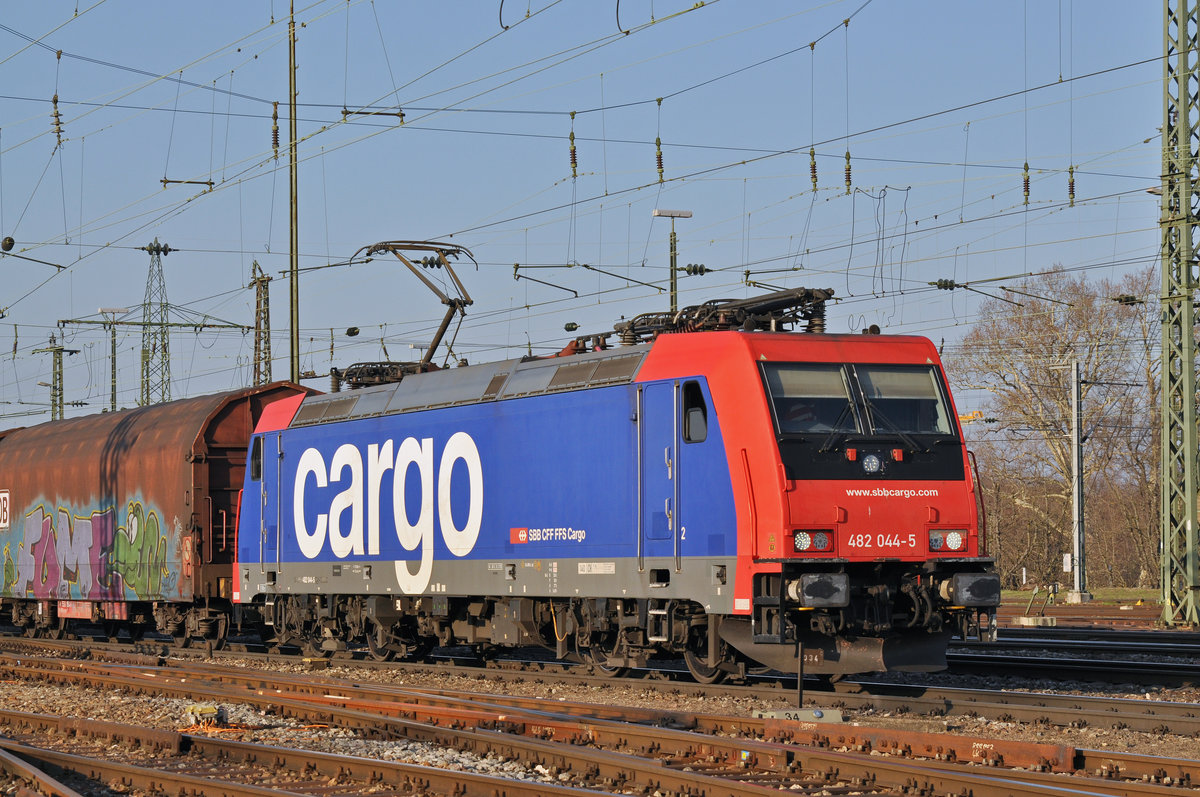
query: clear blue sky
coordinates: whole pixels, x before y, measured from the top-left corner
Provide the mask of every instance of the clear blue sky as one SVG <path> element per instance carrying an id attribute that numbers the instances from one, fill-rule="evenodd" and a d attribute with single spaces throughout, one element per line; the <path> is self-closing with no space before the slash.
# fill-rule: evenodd
<path id="1" fill-rule="evenodd" d="M 343 261 L 363 245 L 390 239 L 450 240 L 472 249 L 481 266 L 458 265 L 474 303 L 455 341 L 455 354 L 476 361 L 561 349 L 566 321 L 599 332 L 621 317 L 666 307 L 668 220 L 651 218 L 654 207 L 692 210 L 695 217 L 677 222 L 681 263 L 704 263 L 714 273 L 681 279 L 681 304 L 754 293 L 745 278 L 768 285 L 833 288 L 842 300 L 829 309 L 829 331 L 856 331 L 867 324 L 953 343 L 970 327 L 980 295 L 929 288 L 936 278 L 975 282 L 1040 271 L 1059 263 L 1103 278 L 1154 261 L 1158 251 L 1157 198 L 1144 192 L 1160 180 L 1162 6 L 1148 2 L 787 2 L 551 1 L 424 3 L 359 0 L 298 2 L 301 265 Z M 286 2 L 145 3 L 80 1 L 9 4 L 0 27 L 0 231 L 17 239 L 17 252 L 67 269 L 6 257 L 0 303 L 0 415 L 45 410 L 50 355 L 35 353 L 66 318 L 99 318 L 99 307 L 127 307 L 139 321 L 150 256 L 139 248 L 156 238 L 175 249 L 164 261 L 168 294 L 180 320 L 202 316 L 253 324 L 252 260 L 271 273 L 276 378 L 288 374 L 287 10 Z M 325 375 L 331 363 L 417 359 L 443 311 L 434 296 L 398 267 L 382 261 L 304 273 L 301 283 L 302 368 Z M 171 337 L 175 398 L 248 383 L 252 337 L 237 332 L 179 332 Z M 97 411 L 108 403 L 108 337 L 98 327 L 67 326 L 66 399 L 89 402 L 68 415 Z M 119 333 L 120 404 L 137 401 L 139 332 Z M 271 113 L 280 102 L 281 157 L 272 158 Z M 53 131 L 51 98 L 58 93 L 63 143 Z M 575 132 L 579 174 L 572 178 L 567 137 Z M 662 138 L 665 182 L 657 182 L 655 138 Z M 1068 208 L 1068 167 L 1076 167 L 1076 206 Z M 194 185 L 162 185 L 162 179 L 214 181 L 213 191 Z M 817 152 L 818 191 L 811 190 L 809 147 Z M 344 117 L 342 108 L 406 114 Z M 1024 205 L 1022 170 L 1029 162 L 1030 204 Z M 527 275 L 559 287 L 512 278 L 516 262 Z M 844 186 L 846 149 L 851 154 L 852 192 Z M 0 427 L 41 421 L 41 417 L 0 419 Z"/>

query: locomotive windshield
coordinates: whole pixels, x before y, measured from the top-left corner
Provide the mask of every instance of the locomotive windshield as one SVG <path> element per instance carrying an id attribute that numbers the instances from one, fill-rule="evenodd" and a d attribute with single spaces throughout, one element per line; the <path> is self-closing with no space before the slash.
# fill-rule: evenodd
<path id="1" fill-rule="evenodd" d="M 852 400 L 846 372 L 838 365 L 782 364 L 769 363 L 764 366 L 767 385 L 774 411 L 777 430 L 781 433 L 798 433 L 840 431 L 851 432 L 860 431 L 858 413 Z"/>
<path id="2" fill-rule="evenodd" d="M 898 478 L 962 478 L 961 454 L 953 444 L 959 441 L 937 368 L 929 365 L 777 363 L 762 363 L 762 372 L 773 415 L 783 461 L 790 478 L 847 478 L 857 475 Z M 895 465 L 865 474 L 843 455 L 848 446 L 870 451 L 877 445 Z M 890 455 L 894 447 L 911 453 L 899 460 Z"/>
<path id="3" fill-rule="evenodd" d="M 947 435 L 954 434 L 934 369 L 928 366 L 782 364 L 770 363 L 763 366 L 779 433 L 843 432 L 865 434 L 930 434 Z M 855 402 L 853 396 L 858 393 L 861 402 Z"/>
<path id="4" fill-rule="evenodd" d="M 872 426 L 878 434 L 886 430 L 916 434 L 953 434 L 946 404 L 943 400 L 935 371 L 932 367 L 916 366 L 859 365 L 854 367 Z"/>

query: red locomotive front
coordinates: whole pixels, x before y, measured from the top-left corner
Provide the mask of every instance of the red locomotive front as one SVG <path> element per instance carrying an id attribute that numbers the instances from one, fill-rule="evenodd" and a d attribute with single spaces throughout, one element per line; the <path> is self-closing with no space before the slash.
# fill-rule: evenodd
<path id="1" fill-rule="evenodd" d="M 814 670 L 845 670 L 932 669 L 944 666 L 944 647 L 950 633 L 991 638 L 1000 588 L 981 533 L 978 491 L 935 347 L 925 338 L 869 335 L 813 335 L 731 332 L 707 336 L 702 353 L 685 339 L 660 338 L 661 368 L 705 359 L 717 415 L 725 432 L 738 517 L 738 561 L 733 615 L 722 627 L 721 635 L 750 658 L 780 667 L 795 666 L 794 644 L 801 643 Z"/>

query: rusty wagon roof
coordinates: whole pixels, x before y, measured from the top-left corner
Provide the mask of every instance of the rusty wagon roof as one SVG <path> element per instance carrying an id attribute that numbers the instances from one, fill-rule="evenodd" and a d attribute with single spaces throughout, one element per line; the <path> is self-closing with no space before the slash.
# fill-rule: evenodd
<path id="1" fill-rule="evenodd" d="M 64 461 L 81 456 L 94 456 L 100 459 L 117 458 L 135 451 L 139 457 L 152 456 L 150 452 L 157 451 L 202 454 L 206 445 L 205 434 L 210 420 L 231 403 L 255 397 L 270 402 L 275 396 L 290 395 L 304 389 L 288 383 L 268 385 L 185 399 L 157 405 L 56 421 L 0 432 L 0 470 L 18 465 L 27 457 L 33 457 L 42 465 L 55 460 Z"/>

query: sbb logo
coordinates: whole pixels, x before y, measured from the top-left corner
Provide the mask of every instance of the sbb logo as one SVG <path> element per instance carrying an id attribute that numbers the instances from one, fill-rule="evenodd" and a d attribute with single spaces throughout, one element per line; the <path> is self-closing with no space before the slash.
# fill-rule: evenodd
<path id="1" fill-rule="evenodd" d="M 322 552 L 328 537 L 331 552 L 339 559 L 351 555 L 380 554 L 380 497 L 387 471 L 391 471 L 392 513 L 396 538 L 407 552 L 421 547 L 418 572 L 410 573 L 407 561 L 395 561 L 396 576 L 402 591 L 409 594 L 423 592 L 430 582 L 434 550 L 434 447 L 432 438 L 418 440 L 409 436 L 396 448 L 393 440 L 368 445 L 365 457 L 357 446 L 346 443 L 337 448 L 328 467 L 320 451 L 310 447 L 301 454 L 294 483 L 293 516 L 297 541 L 303 556 L 312 560 Z M 478 450 L 470 435 L 461 431 L 451 436 L 443 448 L 437 472 L 437 508 L 443 540 L 453 556 L 466 556 L 476 545 L 482 521 L 483 495 L 482 467 Z M 468 474 L 469 512 L 462 529 L 455 526 L 451 510 L 451 482 L 455 462 L 463 460 Z M 321 489 L 348 480 L 348 486 L 333 496 L 326 512 L 318 513 L 310 531 L 305 518 L 305 494 L 311 479 Z M 420 500 L 415 524 L 409 521 L 405 485 L 413 466 L 420 480 Z"/>
<path id="2" fill-rule="evenodd" d="M 510 528 L 510 544 L 522 544 L 528 542 L 528 528 Z"/>

